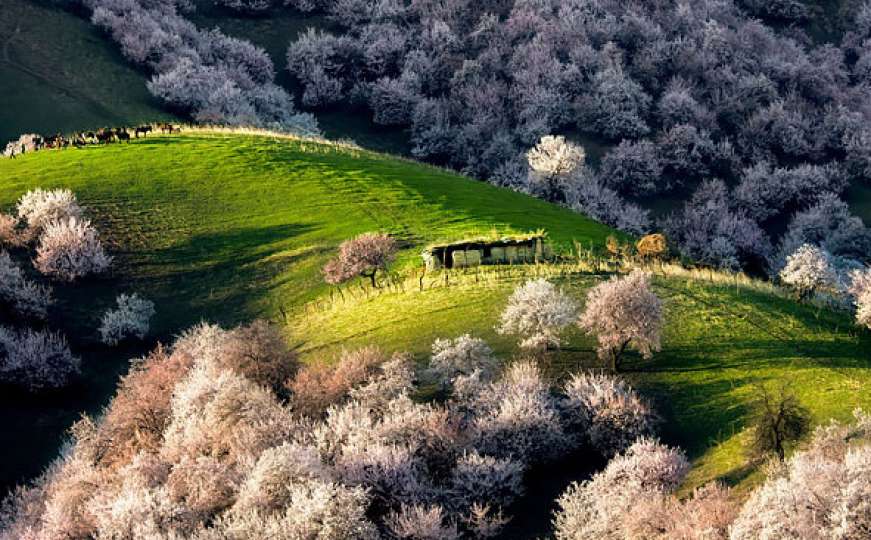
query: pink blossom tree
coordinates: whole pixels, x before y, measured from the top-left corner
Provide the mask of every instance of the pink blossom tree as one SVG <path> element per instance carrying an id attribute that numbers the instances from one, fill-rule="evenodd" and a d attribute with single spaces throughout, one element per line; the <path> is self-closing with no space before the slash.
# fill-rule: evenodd
<path id="1" fill-rule="evenodd" d="M 344 242 L 340 245 L 338 255 L 327 263 L 323 269 L 325 281 L 331 284 L 338 284 L 343 283 L 357 276 L 361 276 L 369 278 L 373 287 L 377 287 L 376 274 L 380 271 L 386 271 L 390 263 L 394 260 L 397 249 L 396 241 L 388 235 L 379 233 L 365 233 Z"/>
<path id="2" fill-rule="evenodd" d="M 88 220 L 71 217 L 64 220 L 50 222 L 45 225 L 38 244 L 34 264 L 38 271 L 63 281 L 71 282 L 88 274 L 101 273 L 107 270 L 112 260 L 105 252 L 96 230 Z"/>
<path id="3" fill-rule="evenodd" d="M 584 310 L 578 322 L 579 327 L 589 334 L 595 334 L 599 343 L 598 352 L 600 358 L 609 362 L 613 371 L 618 371 L 623 354 L 631 345 L 646 358 L 652 357 L 652 353 L 661 349 L 660 340 L 664 321 L 661 301 L 651 289 L 649 274 L 639 270 L 634 270 L 626 277 L 614 277 L 592 288 L 588 293 Z"/>

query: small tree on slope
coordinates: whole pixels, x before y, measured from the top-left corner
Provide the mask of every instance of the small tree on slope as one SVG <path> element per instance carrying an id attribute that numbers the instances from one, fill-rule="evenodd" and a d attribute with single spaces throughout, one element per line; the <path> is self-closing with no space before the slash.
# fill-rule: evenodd
<path id="1" fill-rule="evenodd" d="M 515 334 L 521 337 L 520 346 L 525 349 L 533 350 L 537 349 L 542 350 L 552 346 L 559 346 L 560 342 L 559 333 L 575 319 L 577 311 L 576 303 L 554 285 L 543 278 L 529 281 L 516 289 L 510 298 L 506 307 L 501 316 L 501 324 L 497 330 L 502 334 Z"/>
<path id="2" fill-rule="evenodd" d="M 394 260 L 397 249 L 396 242 L 386 234 L 374 233 L 364 233 L 353 239 L 345 241 L 340 245 L 338 255 L 326 264 L 323 270 L 326 283 L 337 284 L 343 283 L 359 275 L 369 278 L 373 287 L 377 287 L 376 275 L 379 270 L 386 270 L 389 264 Z"/>
<path id="3" fill-rule="evenodd" d="M 803 244 L 794 252 L 788 256 L 786 264 L 779 274 L 782 281 L 795 289 L 799 299 L 806 299 L 815 292 L 821 289 L 834 286 L 837 281 L 837 276 L 830 263 L 830 255 L 815 245 Z"/>
<path id="4" fill-rule="evenodd" d="M 650 275 L 639 270 L 635 270 L 625 277 L 615 277 L 594 287 L 588 292 L 585 309 L 578 322 L 579 327 L 589 334 L 596 334 L 599 343 L 598 352 L 600 358 L 609 362 L 612 370 L 618 371 L 623 354 L 629 346 L 633 346 L 646 358 L 650 358 L 653 352 L 661 349 L 660 341 L 663 322 L 663 315 L 661 301 L 650 289 Z"/>

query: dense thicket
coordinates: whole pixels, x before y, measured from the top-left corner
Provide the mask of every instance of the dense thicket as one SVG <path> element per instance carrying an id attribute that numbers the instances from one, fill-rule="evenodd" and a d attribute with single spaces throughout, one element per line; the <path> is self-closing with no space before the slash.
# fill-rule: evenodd
<path id="1" fill-rule="evenodd" d="M 292 97 L 274 82 L 274 67 L 266 52 L 246 41 L 229 37 L 217 30 L 201 30 L 184 18 L 183 11 L 193 9 L 193 4 L 185 0 L 67 0 L 69 4 L 82 5 L 92 12 L 92 22 L 107 31 L 120 46 L 124 57 L 154 73 L 148 85 L 149 91 L 172 107 L 204 123 L 252 126 L 308 134 L 318 134 L 317 123 L 311 115 L 296 112 Z"/>
<path id="2" fill-rule="evenodd" d="M 386 355 L 373 347 L 345 353 L 331 368 L 319 363 L 301 369 L 273 326 L 256 323 L 229 331 L 205 323 L 183 334 L 169 350 L 160 348 L 135 364 L 99 420 L 86 418 L 74 426 L 72 443 L 40 480 L 11 494 L 0 510 L 0 538 L 250 539 L 255 538 L 346 540 L 376 538 L 488 538 L 505 524 L 510 503 L 523 494 L 523 474 L 532 466 L 586 445 L 609 457 L 650 432 L 654 418 L 648 405 L 626 384 L 605 375 L 578 375 L 561 388 L 550 388 L 533 362 L 519 361 L 501 370 L 486 344 L 469 336 L 435 342 L 433 361 L 424 376 L 436 377 L 445 393 L 443 402 L 413 400 L 417 382 L 410 356 Z"/>
<path id="3" fill-rule="evenodd" d="M 343 30 L 337 34 L 311 29 L 289 46 L 289 68 L 304 85 L 303 104 L 312 107 L 328 107 L 341 102 L 364 104 L 373 111 L 375 123 L 409 126 L 415 156 L 450 165 L 477 176 L 553 199 L 632 231 L 651 227 L 642 212 L 618 200 L 623 197 L 692 192 L 699 185 L 720 216 L 701 230 L 695 227 L 700 211 L 698 199 L 668 223 L 683 250 L 715 265 L 764 264 L 771 251 L 762 229 L 841 193 L 849 182 L 864 181 L 871 169 L 871 91 L 871 3 L 860 5 L 841 44 L 816 44 L 796 26 L 779 31 L 767 23 L 800 20 L 808 15 L 801 2 L 740 0 L 663 1 L 569 0 L 474 2 L 469 0 L 413 1 L 322 0 L 290 3 L 303 10 L 322 9 Z M 548 174 L 547 190 L 538 185 L 542 177 L 535 163 L 527 162 L 527 151 L 548 135 L 580 132 L 613 144 L 596 173 L 583 166 L 583 152 L 577 154 L 581 166 L 567 168 L 563 183 Z M 712 202 L 709 194 L 714 177 L 736 186 L 729 195 Z"/>
<path id="4" fill-rule="evenodd" d="M 611 461 L 605 469 L 585 482 L 572 484 L 558 501 L 559 507 L 554 524 L 558 540 L 643 538 L 647 540 L 746 540 L 763 538 L 866 539 L 871 528 L 871 508 L 867 502 L 871 491 L 871 418 L 859 409 L 853 424 L 832 423 L 817 428 L 810 443 L 785 461 L 778 460 L 769 464 L 766 479 L 741 506 L 723 485 L 710 484 L 696 490 L 691 496 L 678 498 L 674 493 L 689 469 L 686 459 L 681 452 L 647 439 L 641 439 Z"/>

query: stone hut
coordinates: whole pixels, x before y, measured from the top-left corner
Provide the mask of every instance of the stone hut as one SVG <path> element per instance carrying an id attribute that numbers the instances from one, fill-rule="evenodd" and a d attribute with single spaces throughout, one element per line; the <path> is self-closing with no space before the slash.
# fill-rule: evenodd
<path id="1" fill-rule="evenodd" d="M 545 241 L 546 234 L 511 237 L 506 237 L 498 239 L 476 239 L 460 241 L 452 243 L 431 245 L 423 251 L 422 256 L 428 270 L 435 270 L 445 268 L 462 268 L 483 265 L 512 264 L 525 264 L 537 262 L 549 258 L 552 254 L 550 248 Z"/>

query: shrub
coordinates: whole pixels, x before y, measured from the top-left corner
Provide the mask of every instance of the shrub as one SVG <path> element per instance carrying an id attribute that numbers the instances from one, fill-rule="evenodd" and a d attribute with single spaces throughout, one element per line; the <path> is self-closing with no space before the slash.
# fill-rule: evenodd
<path id="1" fill-rule="evenodd" d="M 546 461 L 564 452 L 574 442 L 565 434 L 553 397 L 544 383 L 539 369 L 530 362 L 519 362 L 508 368 L 503 378 L 490 386 L 484 395 L 478 398 L 478 413 L 473 425 L 475 446 L 482 453 L 502 458 L 512 457 L 527 463 Z"/>
<path id="2" fill-rule="evenodd" d="M 358 276 L 368 277 L 373 287 L 377 287 L 376 275 L 379 270 L 386 271 L 389 264 L 393 261 L 397 249 L 396 242 L 386 234 L 367 233 L 342 243 L 339 248 L 339 255 L 326 264 L 323 270 L 326 282 L 332 284 L 340 284 Z"/>
<path id="3" fill-rule="evenodd" d="M 850 275 L 850 285 L 848 291 L 853 298 L 856 309 L 855 319 L 856 323 L 867 328 L 871 328 L 871 270 L 867 269 L 860 270 L 853 270 Z"/>
<path id="4" fill-rule="evenodd" d="M 869 489 L 869 465 L 871 461 L 871 446 L 869 442 L 868 417 L 858 410 L 856 424 L 851 426 L 835 423 L 817 428 L 812 442 L 808 449 L 795 454 L 750 495 L 732 526 L 730 538 L 734 540 L 781 537 L 802 538 L 862 538 L 871 525 L 867 496 Z"/>
<path id="5" fill-rule="evenodd" d="M 658 193 L 666 190 L 667 186 L 663 185 L 663 166 L 660 159 L 660 154 L 654 144 L 648 141 L 641 141 L 635 142 L 624 139 L 620 144 L 607 153 L 602 160 L 600 168 L 600 179 L 605 185 L 622 193 L 632 195 L 648 195 Z"/>
<path id="6" fill-rule="evenodd" d="M 675 490 L 689 470 L 689 463 L 682 452 L 649 439 L 640 439 L 623 453 L 612 459 L 604 470 L 596 474 L 589 481 L 572 483 L 557 501 L 559 509 L 554 519 L 555 535 L 558 540 L 579 540 L 587 538 L 623 538 L 627 536 L 626 526 L 632 512 L 639 501 L 670 493 Z"/>
<path id="7" fill-rule="evenodd" d="M 662 223 L 668 237 L 675 243 L 682 254 L 700 263 L 715 267 L 734 270 L 742 267 L 763 265 L 770 254 L 771 246 L 768 237 L 756 222 L 748 216 L 746 210 L 734 207 L 725 183 L 719 180 L 706 180 L 699 187 L 680 212 L 670 216 Z"/>
<path id="8" fill-rule="evenodd" d="M 426 507 L 418 505 L 410 506 L 402 505 L 399 510 L 391 513 L 386 520 L 387 528 L 395 538 L 413 540 L 458 540 L 460 536 L 455 523 L 446 522 L 443 508 L 437 505 Z"/>
<path id="9" fill-rule="evenodd" d="M 278 327 L 262 319 L 258 319 L 251 323 L 239 326 L 225 333 L 225 339 L 221 340 L 219 351 L 215 358 L 218 365 L 230 369 L 256 383 L 272 389 L 278 396 L 284 396 L 286 388 L 285 383 L 297 373 L 300 365 L 295 353 L 290 350 Z"/>
<path id="10" fill-rule="evenodd" d="M 47 331 L 36 331 L 28 329 L 16 331 L 7 327 L 0 327 L 0 378 L 5 382 L 22 386 L 32 391 L 48 388 L 58 388 L 67 384 L 71 377 L 80 372 L 80 360 L 70 352 L 65 338 L 60 334 Z"/>
<path id="11" fill-rule="evenodd" d="M 492 379 L 498 370 L 498 359 L 496 359 L 492 350 L 483 339 L 471 337 L 468 333 L 454 339 L 436 339 L 433 343 L 429 369 L 441 382 L 450 383 L 458 376 L 469 375 L 479 369 L 482 377 L 487 380 Z"/>
<path id="12" fill-rule="evenodd" d="M 529 280 L 515 289 L 501 315 L 499 333 L 519 335 L 521 339 L 520 346 L 525 349 L 542 350 L 552 346 L 558 347 L 560 343 L 559 333 L 575 319 L 577 308 L 573 300 L 545 279 Z"/>
<path id="13" fill-rule="evenodd" d="M 792 254 L 788 256 L 786 264 L 779 274 L 781 281 L 794 289 L 797 293 L 800 299 L 806 298 L 815 292 L 835 286 L 837 282 L 837 277 L 830 263 L 830 255 L 819 248 L 808 244 L 803 244 Z"/>
<path id="14" fill-rule="evenodd" d="M 639 270 L 634 270 L 626 277 L 614 277 L 594 287 L 588 292 L 584 311 L 578 322 L 579 327 L 589 334 L 595 334 L 599 344 L 598 352 L 601 359 L 608 360 L 613 371 L 619 370 L 622 355 L 629 346 L 636 348 L 645 358 L 650 358 L 653 352 L 660 350 L 660 339 L 663 323 L 663 318 L 661 301 L 650 289 L 650 276 Z"/>
<path id="15" fill-rule="evenodd" d="M 580 146 L 566 140 L 565 137 L 548 135 L 541 138 L 537 144 L 526 153 L 526 157 L 529 168 L 530 183 L 534 186 L 533 192 L 541 192 L 544 198 L 557 201 L 560 190 L 558 185 L 561 179 L 568 177 L 573 171 L 584 164 L 585 156 L 585 150 Z"/>
<path id="16" fill-rule="evenodd" d="M 344 352 L 335 367 L 324 364 L 310 364 L 301 369 L 287 385 L 292 395 L 292 402 L 294 410 L 307 416 L 318 417 L 325 413 L 330 406 L 341 402 L 347 398 L 351 388 L 365 382 L 387 358 L 382 351 L 374 347 L 368 347 Z"/>
<path id="17" fill-rule="evenodd" d="M 116 299 L 117 309 L 110 309 L 103 314 L 99 330 L 103 343 L 110 345 L 116 345 L 125 338 L 132 336 L 143 340 L 149 330 L 149 322 L 155 312 L 154 303 L 134 293 L 130 295 L 120 294 Z"/>
<path id="18" fill-rule="evenodd" d="M 112 259 L 105 252 L 96 231 L 88 221 L 73 217 L 65 220 L 52 222 L 46 224 L 40 237 L 34 265 L 42 273 L 64 281 L 73 281 L 91 273 L 101 273 L 108 269 Z"/>
<path id="19" fill-rule="evenodd" d="M 586 373 L 588 374 L 574 374 L 564 385 L 564 397 L 560 404 L 565 418 L 564 423 L 572 427 L 574 432 L 588 440 L 597 451 L 605 456 L 611 456 L 625 450 L 638 438 L 652 434 L 656 418 L 651 408 L 626 382 L 611 375 Z"/>
<path id="20" fill-rule="evenodd" d="M 39 318 L 46 318 L 48 307 L 53 303 L 52 290 L 48 287 L 40 285 L 26 278 L 21 270 L 12 260 L 6 251 L 1 251 L 0 256 L 0 299 L 9 304 L 18 312 L 26 316 L 31 316 Z"/>
<path id="21" fill-rule="evenodd" d="M 0 246 L 18 247 L 24 244 L 26 239 L 26 234 L 23 234 L 18 228 L 18 219 L 4 213 L 0 213 Z"/>
<path id="22" fill-rule="evenodd" d="M 68 189 L 43 190 L 39 187 L 24 194 L 19 200 L 16 207 L 18 219 L 24 223 L 28 231 L 27 236 L 32 237 L 43 231 L 49 224 L 74 218 L 78 219 L 82 218 L 82 209 L 79 205 L 75 195 Z"/>

